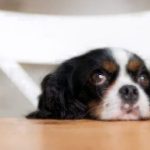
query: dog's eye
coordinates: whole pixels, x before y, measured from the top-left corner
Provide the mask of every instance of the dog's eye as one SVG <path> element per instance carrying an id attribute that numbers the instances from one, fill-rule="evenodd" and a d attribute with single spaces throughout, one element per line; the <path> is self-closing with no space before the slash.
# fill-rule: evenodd
<path id="1" fill-rule="evenodd" d="M 94 73 L 96 74 L 93 74 L 92 78 L 92 82 L 94 82 L 94 84 L 99 85 L 101 85 L 105 83 L 106 79 L 107 79 L 105 75 L 98 73 Z"/>
<path id="2" fill-rule="evenodd" d="M 147 76 L 148 75 L 140 75 L 138 78 L 138 83 L 143 86 L 145 86 L 145 87 L 149 85 L 149 80 Z"/>

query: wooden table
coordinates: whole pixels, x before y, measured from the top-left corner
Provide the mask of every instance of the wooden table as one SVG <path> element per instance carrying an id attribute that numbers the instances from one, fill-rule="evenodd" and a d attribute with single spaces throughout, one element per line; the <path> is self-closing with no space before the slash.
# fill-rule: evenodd
<path id="1" fill-rule="evenodd" d="M 15 119 L 0 119 L 0 150 L 150 150 L 150 121 L 145 121 L 115 122 L 108 122 L 85 120 L 64 121 L 62 120 L 37 120 Z"/>

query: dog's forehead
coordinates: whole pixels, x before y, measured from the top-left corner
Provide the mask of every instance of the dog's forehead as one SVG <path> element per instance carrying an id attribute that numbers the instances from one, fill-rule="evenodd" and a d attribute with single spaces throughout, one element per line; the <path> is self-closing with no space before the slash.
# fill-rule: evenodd
<path id="1" fill-rule="evenodd" d="M 120 68 L 124 69 L 122 68 L 126 69 L 125 68 L 129 70 L 134 71 L 138 70 L 141 66 L 145 65 L 144 61 L 140 57 L 133 53 L 123 49 L 115 48 L 116 49 L 111 48 L 110 50 L 112 54 L 112 56 L 120 67 Z"/>
<path id="2" fill-rule="evenodd" d="M 128 51 L 123 49 L 115 48 L 111 48 L 110 50 L 112 54 L 112 56 L 117 63 L 118 65 L 119 63 L 119 66 L 124 68 L 128 63 L 131 58 L 135 56 L 134 55 Z"/>

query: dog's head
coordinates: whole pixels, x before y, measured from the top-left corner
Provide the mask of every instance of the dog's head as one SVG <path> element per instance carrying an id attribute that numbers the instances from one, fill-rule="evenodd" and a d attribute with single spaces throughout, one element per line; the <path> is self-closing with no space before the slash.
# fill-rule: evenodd
<path id="1" fill-rule="evenodd" d="M 29 117 L 52 118 L 92 118 L 106 120 L 132 120 L 145 119 L 150 118 L 150 74 L 148 70 L 144 61 L 138 56 L 125 50 L 120 50 L 113 48 L 106 48 L 94 50 L 81 56 L 73 58 L 63 63 L 53 74 L 49 75 L 43 80 L 42 87 L 42 93 L 40 97 L 39 107 L 37 112 L 29 115 Z"/>

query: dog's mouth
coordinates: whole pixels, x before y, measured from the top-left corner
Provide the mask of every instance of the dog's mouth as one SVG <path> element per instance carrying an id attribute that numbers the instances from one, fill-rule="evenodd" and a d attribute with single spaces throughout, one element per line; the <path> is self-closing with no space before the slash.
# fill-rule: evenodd
<path id="1" fill-rule="evenodd" d="M 138 105 L 134 105 L 124 104 L 120 107 L 120 112 L 118 116 L 117 117 L 118 120 L 138 120 L 142 117 L 141 116 L 140 110 Z"/>
<path id="2" fill-rule="evenodd" d="M 120 111 L 114 116 L 113 116 L 109 119 L 107 120 L 134 120 L 132 121 L 137 120 L 142 120 L 147 118 L 145 117 L 146 118 L 142 117 L 139 106 L 137 105 L 132 106 L 128 104 L 125 104 L 120 107 Z"/>
<path id="3" fill-rule="evenodd" d="M 143 105 L 138 101 L 139 102 L 133 103 L 128 103 L 122 102 L 118 104 L 118 103 L 110 105 L 109 103 L 105 103 L 102 105 L 98 105 L 102 107 L 97 107 L 97 105 L 96 104 L 96 109 L 97 111 L 93 113 L 96 117 L 97 118 L 101 120 L 110 121 L 127 121 L 134 120 L 132 121 L 141 120 L 149 120 L 150 118 L 150 108 L 147 104 Z"/>
<path id="4" fill-rule="evenodd" d="M 140 109 L 138 105 L 134 105 L 132 106 L 128 104 L 124 104 L 126 105 L 123 105 L 120 107 L 120 111 L 117 116 L 111 119 L 112 120 L 134 120 L 132 121 L 137 120 L 145 120 L 150 118 L 147 116 L 144 117 L 140 111 Z"/>

